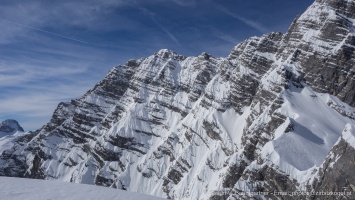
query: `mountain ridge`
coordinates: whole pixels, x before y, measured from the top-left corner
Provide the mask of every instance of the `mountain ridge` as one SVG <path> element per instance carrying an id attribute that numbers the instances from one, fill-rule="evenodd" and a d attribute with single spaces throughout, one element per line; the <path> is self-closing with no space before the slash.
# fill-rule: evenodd
<path id="1" fill-rule="evenodd" d="M 196 57 L 185 57 L 165 48 L 146 58 L 128 61 L 125 65 L 114 67 L 107 76 L 79 99 L 59 104 L 50 121 L 42 128 L 18 138 L 13 147 L 3 151 L 0 157 L 0 175 L 45 179 L 54 179 L 69 182 L 93 184 L 145 193 L 173 199 L 246 199 L 250 198 L 299 199 L 289 193 L 299 191 L 350 190 L 353 194 L 344 198 L 354 198 L 354 189 L 351 181 L 355 180 L 352 166 L 346 162 L 353 159 L 353 132 L 355 111 L 354 66 L 355 60 L 354 1 L 337 0 L 317 1 L 295 20 L 286 34 L 276 32 L 248 39 L 234 47 L 227 58 L 216 58 L 205 52 Z M 274 191 L 286 192 L 287 196 L 277 195 Z M 343 177 L 349 177 L 350 182 L 341 182 Z M 239 195 L 239 192 L 249 192 L 249 196 Z M 252 193 L 267 192 L 266 196 Z M 306 195 L 310 199 L 317 197 Z"/>

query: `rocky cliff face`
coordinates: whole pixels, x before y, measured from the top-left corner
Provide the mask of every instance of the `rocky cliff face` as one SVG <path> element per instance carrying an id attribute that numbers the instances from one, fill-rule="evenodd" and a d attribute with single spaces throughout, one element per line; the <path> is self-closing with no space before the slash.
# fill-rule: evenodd
<path id="1" fill-rule="evenodd" d="M 300 191 L 347 190 L 354 192 L 355 176 L 352 172 L 353 134 L 345 134 L 347 139 L 339 139 L 344 137 L 344 131 L 355 124 L 355 87 L 354 83 L 355 43 L 355 8 L 353 0 L 317 0 L 306 12 L 295 20 L 286 34 L 274 33 L 248 39 L 235 47 L 227 58 L 216 58 L 206 52 L 197 57 L 185 57 L 169 50 L 162 50 L 147 58 L 129 61 L 124 65 L 113 68 L 104 79 L 82 97 L 67 103 L 60 103 L 49 123 L 39 130 L 18 138 L 13 147 L 3 151 L 0 157 L 0 175 L 60 180 L 70 182 L 93 184 L 140 192 L 173 199 L 264 199 L 318 198 L 312 195 L 292 196 L 292 192 Z M 341 183 L 339 177 L 348 177 L 346 182 Z M 343 198 L 353 198 L 348 195 Z"/>
<path id="2" fill-rule="evenodd" d="M 348 199 L 354 199 L 355 195 L 353 192 L 355 188 L 355 180 L 353 175 L 355 168 L 354 159 L 355 161 L 355 142 L 354 138 L 355 134 L 355 127 L 349 124 L 345 128 L 341 137 L 331 150 L 329 155 L 321 166 L 318 170 L 317 173 L 312 182 L 312 188 L 314 188 L 315 192 L 328 191 L 337 191 L 345 193 L 351 192 L 352 194 L 347 196 L 351 197 Z"/>
<path id="3" fill-rule="evenodd" d="M 355 95 L 353 90 L 354 86 L 354 69 L 353 71 L 355 38 L 354 33 L 354 1 L 350 0 L 328 0 L 326 1 L 316 1 L 304 14 L 294 21 L 285 37 L 284 44 L 281 50 L 288 53 L 294 53 L 294 61 L 298 60 L 303 68 L 304 77 L 310 86 L 318 92 L 328 93 L 337 96 L 342 100 L 352 106 L 355 106 Z"/>

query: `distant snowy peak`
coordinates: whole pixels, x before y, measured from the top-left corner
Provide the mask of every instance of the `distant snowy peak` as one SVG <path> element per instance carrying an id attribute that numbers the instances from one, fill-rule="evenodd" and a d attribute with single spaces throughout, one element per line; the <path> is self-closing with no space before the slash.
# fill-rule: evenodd
<path id="1" fill-rule="evenodd" d="M 10 119 L 6 119 L 0 123 L 0 137 L 2 137 L 6 135 L 11 135 L 19 131 L 22 132 L 24 132 L 24 130 L 19 124 L 16 120 Z"/>

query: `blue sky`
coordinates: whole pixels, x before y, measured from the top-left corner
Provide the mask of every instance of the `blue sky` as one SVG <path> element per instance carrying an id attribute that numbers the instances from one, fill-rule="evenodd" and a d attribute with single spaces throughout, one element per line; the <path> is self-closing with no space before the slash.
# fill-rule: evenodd
<path id="1" fill-rule="evenodd" d="M 48 122 L 54 110 L 59 102 L 78 98 L 102 79 L 112 67 L 124 63 L 128 60 L 149 56 L 160 49 L 167 48 L 186 56 L 196 56 L 206 52 L 218 57 L 226 57 L 234 46 L 240 42 L 252 36 L 258 36 L 273 31 L 286 32 L 293 19 L 304 11 L 314 0 L 287 1 L 283 0 L 140 0 L 84 0 L 80 1 L 58 0 L 49 1 L 45 0 L 1 0 L 0 7 L 0 121 L 9 118 L 17 119 L 25 130 L 37 129 Z"/>

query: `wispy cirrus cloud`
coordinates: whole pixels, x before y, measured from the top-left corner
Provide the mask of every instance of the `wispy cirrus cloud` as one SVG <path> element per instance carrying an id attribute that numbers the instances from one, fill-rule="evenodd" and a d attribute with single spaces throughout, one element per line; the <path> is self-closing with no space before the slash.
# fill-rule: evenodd
<path id="1" fill-rule="evenodd" d="M 196 4 L 196 0 L 173 0 L 171 1 L 178 5 L 186 7 L 195 6 Z"/>
<path id="2" fill-rule="evenodd" d="M 53 35 L 59 37 L 67 39 L 78 42 L 81 42 L 87 44 L 87 42 L 73 38 L 59 34 L 48 31 L 34 27 L 22 24 L 7 20 L 3 19 L 0 19 L 0 21 L 1 21 L 11 24 L 22 27 L 38 31 Z"/>
<path id="3" fill-rule="evenodd" d="M 0 36 L 0 43 L 9 43 L 18 41 L 18 37 L 24 37 L 30 32 L 34 30 L 45 32 L 48 34 L 56 35 L 64 38 L 68 38 L 82 41 L 80 35 L 71 35 L 62 30 L 63 26 L 68 28 L 72 27 L 89 30 L 90 31 L 98 31 L 102 32 L 116 30 L 121 30 L 134 29 L 142 24 L 123 15 L 115 14 L 115 21 L 106 19 L 108 16 L 114 12 L 118 8 L 133 5 L 129 0 L 107 0 L 103 1 L 97 0 L 75 1 L 64 0 L 60 1 L 28 0 L 27 1 L 8 1 L 5 3 L 0 3 L 0 26 L 2 33 Z M 57 32 L 51 31 L 53 29 L 58 31 Z"/>
<path id="4" fill-rule="evenodd" d="M 218 5 L 216 5 L 219 10 L 220 10 L 224 13 L 240 21 L 250 27 L 262 33 L 266 33 L 270 32 L 270 30 L 262 25 L 262 24 L 256 21 L 249 19 L 248 19 L 230 11 L 226 8 Z"/>
<path id="5" fill-rule="evenodd" d="M 26 63 L 27 59 L 13 62 L 0 61 L 0 121 L 9 118 L 15 118 L 20 121 L 25 130 L 32 130 L 40 127 L 46 123 L 60 101 L 67 101 L 71 99 L 77 98 L 84 94 L 87 90 L 93 86 L 92 79 L 100 79 L 89 74 L 89 70 L 88 65 L 81 62 L 73 63 L 71 67 L 65 63 L 58 60 L 50 65 L 49 62 L 44 62 L 47 66 L 45 67 L 38 63 Z"/>
<path id="6" fill-rule="evenodd" d="M 71 66 L 73 67 L 67 66 L 60 66 L 60 64 L 55 66 L 48 66 L 44 67 L 42 66 L 30 65 L 23 63 L 0 63 L 0 88 L 7 86 L 17 86 L 31 82 L 60 77 L 67 76 L 72 76 L 76 74 L 80 74 L 87 71 L 87 67 L 83 66 L 84 67 L 75 67 L 75 65 Z"/>
<path id="7" fill-rule="evenodd" d="M 158 22 L 155 18 L 152 18 L 152 19 L 157 26 L 171 39 L 174 43 L 180 46 L 181 44 L 180 42 L 174 34 L 165 27 Z"/>
<path id="8" fill-rule="evenodd" d="M 175 44 L 180 46 L 181 44 L 180 42 L 175 35 L 159 22 L 156 18 L 156 14 L 153 12 L 144 7 L 137 2 L 135 3 L 138 8 L 153 21 L 155 25 L 165 33 Z"/>
<path id="9" fill-rule="evenodd" d="M 75 83 L 76 85 L 74 90 L 72 84 L 66 83 L 68 84 L 51 84 L 48 86 L 32 85 L 28 87 L 24 87 L 16 90 L 17 95 L 12 92 L 8 92 L 0 98 L 0 121 L 9 118 L 15 118 L 20 121 L 21 124 L 25 130 L 33 130 L 39 128 L 45 124 L 49 121 L 49 115 L 50 117 L 60 101 L 68 101 L 74 97 L 78 97 L 78 95 L 82 95 L 85 91 L 89 89 L 88 85 Z"/>
<path id="10" fill-rule="evenodd" d="M 227 34 L 213 27 L 210 27 L 211 30 L 216 37 L 224 41 L 225 42 L 230 43 L 235 45 L 240 42 L 240 40 L 234 37 L 229 34 Z"/>
<path id="11" fill-rule="evenodd" d="M 101 51 L 91 47 L 67 40 L 54 40 L 46 35 L 41 35 L 35 32 L 27 36 L 31 38 L 29 44 L 23 43 L 13 42 L 9 44 L 1 44 L 6 47 L 0 49 L 1 58 L 0 59 L 0 121 L 9 118 L 14 118 L 20 121 L 25 130 L 30 130 L 38 128 L 45 124 L 49 119 L 59 102 L 80 97 L 97 82 L 101 79 L 114 64 L 107 57 L 114 57 L 114 52 Z"/>
<path id="12" fill-rule="evenodd" d="M 236 18 L 244 23 L 249 26 L 257 30 L 262 33 L 266 33 L 271 32 L 268 29 L 261 24 L 257 22 L 240 16 L 233 14 L 234 15 L 230 15 Z"/>

